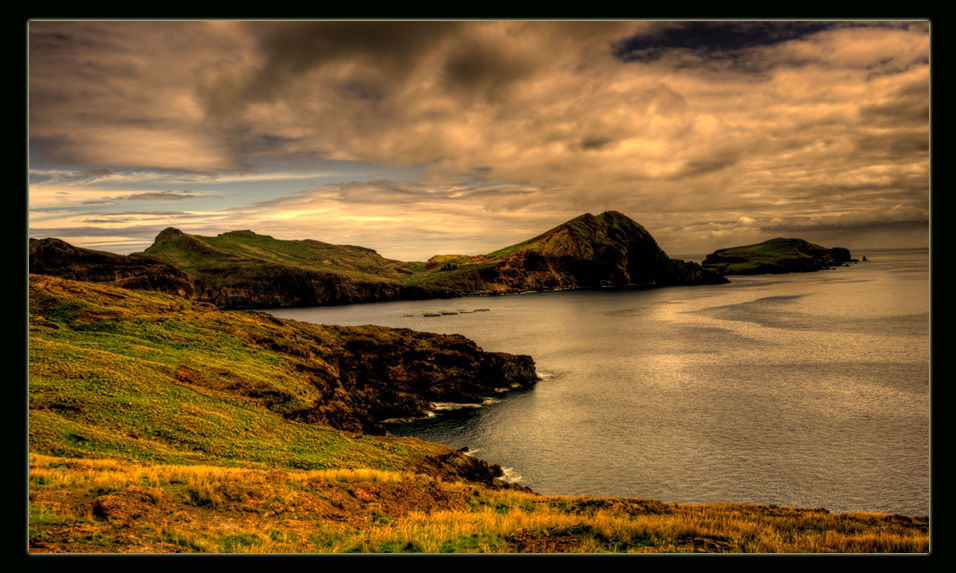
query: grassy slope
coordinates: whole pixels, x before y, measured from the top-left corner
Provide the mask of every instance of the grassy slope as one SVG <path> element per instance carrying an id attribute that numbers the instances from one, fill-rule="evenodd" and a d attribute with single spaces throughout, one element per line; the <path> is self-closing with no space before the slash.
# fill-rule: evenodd
<path id="1" fill-rule="evenodd" d="M 868 514 L 832 515 L 825 511 L 723 504 L 684 506 L 641 500 L 546 497 L 520 491 L 495 489 L 453 477 L 465 459 L 440 446 L 406 438 L 365 436 L 289 421 L 257 399 L 231 391 L 237 381 L 294 396 L 300 403 L 317 399 L 295 373 L 304 352 L 314 368 L 333 368 L 321 348 L 333 348 L 344 331 L 312 325 L 290 333 L 264 314 L 229 312 L 159 294 L 32 276 L 30 300 L 30 491 L 30 551 L 102 552 L 141 551 L 155 552 L 508 551 L 789 551 L 928 551 L 928 520 Z M 270 350 L 255 342 L 259 336 L 294 338 L 306 332 L 318 343 L 285 344 L 286 351 Z M 424 473 L 422 461 L 445 454 Z"/>
<path id="2" fill-rule="evenodd" d="M 234 231 L 213 237 L 181 234 L 169 234 L 165 240 L 158 240 L 143 253 L 178 267 L 194 277 L 205 276 L 229 269 L 241 264 L 250 269 L 266 269 L 270 266 L 279 265 L 308 270 L 341 274 L 357 280 L 374 281 L 398 281 L 413 272 L 413 264 L 383 258 L 372 250 L 361 247 L 333 245 L 313 240 L 281 240 L 249 231 Z"/>
<path id="3" fill-rule="evenodd" d="M 607 234 L 607 229 L 615 224 L 614 217 L 625 217 L 618 212 L 607 212 L 597 216 L 585 214 L 532 238 L 484 255 L 470 257 L 462 255 L 450 255 L 433 257 L 432 261 L 451 262 L 461 264 L 477 264 L 502 261 L 519 251 L 526 250 L 537 252 L 544 256 L 561 256 L 568 255 L 588 260 L 593 257 L 594 246 L 599 247 L 608 245 L 612 243 Z"/>
<path id="4" fill-rule="evenodd" d="M 374 251 L 363 247 L 334 245 L 312 240 L 281 240 L 247 231 L 234 231 L 214 237 L 191 235 L 168 230 L 146 251 L 135 255 L 146 255 L 172 265 L 194 278 L 199 278 L 214 286 L 224 286 L 240 277 L 269 276 L 275 273 L 276 267 L 284 267 L 302 271 L 339 274 L 358 281 L 395 283 L 404 286 L 424 286 L 496 263 L 498 261 L 460 255 L 434 257 L 430 262 L 405 262 L 383 258 Z M 461 268 L 449 271 L 440 267 L 447 262 L 461 264 Z"/>
<path id="5" fill-rule="evenodd" d="M 433 453 L 436 447 L 417 441 L 379 440 L 285 420 L 280 410 L 297 408 L 323 399 L 316 388 L 305 381 L 296 366 L 303 357 L 270 350 L 255 342 L 258 338 L 273 339 L 281 327 L 258 313 L 220 312 L 211 307 L 160 294 L 125 290 L 31 275 L 29 362 L 30 384 L 30 451 L 60 456 L 115 457 L 165 463 L 207 463 L 251 467 L 365 467 L 370 463 L 393 469 L 409 468 L 412 457 Z M 307 330 L 293 336 L 310 335 L 314 340 L 302 340 L 299 348 L 313 368 L 334 368 L 325 360 L 340 331 L 303 325 Z M 275 409 L 262 407 L 270 396 L 292 397 Z"/>

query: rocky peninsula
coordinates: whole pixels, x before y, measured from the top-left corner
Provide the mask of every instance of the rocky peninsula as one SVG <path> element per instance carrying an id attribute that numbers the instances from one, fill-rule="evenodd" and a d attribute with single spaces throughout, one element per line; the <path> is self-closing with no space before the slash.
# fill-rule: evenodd
<path id="1" fill-rule="evenodd" d="M 123 290 L 109 285 L 30 275 L 31 344 L 74 331 L 129 345 L 112 351 L 132 368 L 138 364 L 147 369 L 150 361 L 140 361 L 136 355 L 137 339 L 160 339 L 178 348 L 182 358 L 171 360 L 161 374 L 162 384 L 172 384 L 250 399 L 287 420 L 325 425 L 341 430 L 383 435 L 382 419 L 424 417 L 434 402 L 474 403 L 500 393 L 499 389 L 533 385 L 538 379 L 532 357 L 484 351 L 473 342 L 459 335 L 444 335 L 375 326 L 347 327 L 319 325 L 276 318 L 267 313 L 251 311 L 224 311 L 212 305 L 159 294 Z M 31 392 L 31 406 L 54 412 L 60 408 L 58 399 L 47 400 L 42 392 Z M 233 361 L 217 358 L 217 347 L 235 353 Z M 260 362 L 273 365 L 271 374 L 261 370 Z M 253 368 L 254 375 L 242 372 Z"/>

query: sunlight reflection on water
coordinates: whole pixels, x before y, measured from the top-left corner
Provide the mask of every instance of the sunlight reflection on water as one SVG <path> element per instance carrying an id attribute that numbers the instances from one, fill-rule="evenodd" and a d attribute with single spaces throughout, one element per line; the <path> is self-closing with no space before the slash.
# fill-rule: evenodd
<path id="1" fill-rule="evenodd" d="M 550 374 L 532 390 L 513 392 L 499 402 L 479 408 L 443 412 L 431 420 L 390 426 L 392 433 L 481 450 L 479 457 L 515 469 L 522 483 L 543 494 L 647 497 L 686 503 L 731 501 L 926 515 L 929 508 L 929 267 L 927 251 L 872 253 L 870 262 L 818 273 L 731 278 L 731 285 L 650 289 L 607 289 L 454 300 L 455 308 L 491 308 L 488 312 L 425 318 L 421 314 L 448 302 L 424 301 L 269 311 L 278 316 L 331 324 L 371 324 L 466 335 L 486 350 L 532 355 L 539 370 Z"/>

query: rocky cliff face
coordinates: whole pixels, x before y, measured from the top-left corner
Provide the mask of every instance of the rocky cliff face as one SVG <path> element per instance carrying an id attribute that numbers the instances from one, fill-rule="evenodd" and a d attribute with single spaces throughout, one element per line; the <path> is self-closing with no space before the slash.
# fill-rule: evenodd
<path id="1" fill-rule="evenodd" d="M 241 309 L 286 307 L 302 307 L 441 298 L 450 298 L 459 295 L 444 289 L 428 289 L 412 286 L 406 286 L 383 281 L 360 281 L 339 274 L 305 270 L 277 265 L 271 265 L 247 274 L 240 269 L 233 271 L 227 283 L 218 285 L 207 280 L 198 281 L 194 299 L 214 304 L 222 308 Z"/>
<path id="2" fill-rule="evenodd" d="M 339 373 L 336 383 L 359 404 L 340 420 L 337 413 L 329 416 L 328 423 L 341 429 L 360 429 L 365 433 L 380 434 L 384 431 L 379 423 L 383 420 L 424 417 L 433 402 L 480 404 L 484 399 L 518 387 L 529 387 L 538 380 L 533 359 L 529 356 L 484 351 L 470 340 L 459 335 L 443 335 L 380 327 L 341 329 L 346 341 L 336 352 L 334 364 Z M 289 414 L 295 419 L 310 421 L 317 415 L 326 416 L 325 412 L 313 408 Z"/>
<path id="3" fill-rule="evenodd" d="M 848 249 L 836 247 L 830 249 L 813 244 L 801 239 L 776 238 L 759 244 L 718 250 L 707 256 L 702 267 L 726 275 L 777 274 L 795 272 L 810 272 L 854 262 Z"/>

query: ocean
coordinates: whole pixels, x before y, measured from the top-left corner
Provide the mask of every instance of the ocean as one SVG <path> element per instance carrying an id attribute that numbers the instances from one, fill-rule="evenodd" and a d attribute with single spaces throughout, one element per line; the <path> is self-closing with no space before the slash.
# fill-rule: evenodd
<path id="1" fill-rule="evenodd" d="M 477 457 L 504 467 L 509 478 L 544 495 L 640 497 L 682 503 L 736 502 L 824 508 L 834 512 L 866 511 L 928 516 L 930 501 L 930 270 L 928 249 L 855 251 L 852 255 L 869 261 L 815 273 L 729 277 L 732 284 L 689 287 L 590 289 L 503 296 L 270 310 L 275 316 L 325 324 L 352 325 L 370 324 L 465 335 L 485 350 L 532 355 L 541 379 L 532 389 L 516 390 L 475 405 L 440 405 L 429 419 L 387 425 L 390 433 L 471 449 Z M 489 310 L 428 317 L 424 313 Z"/>

